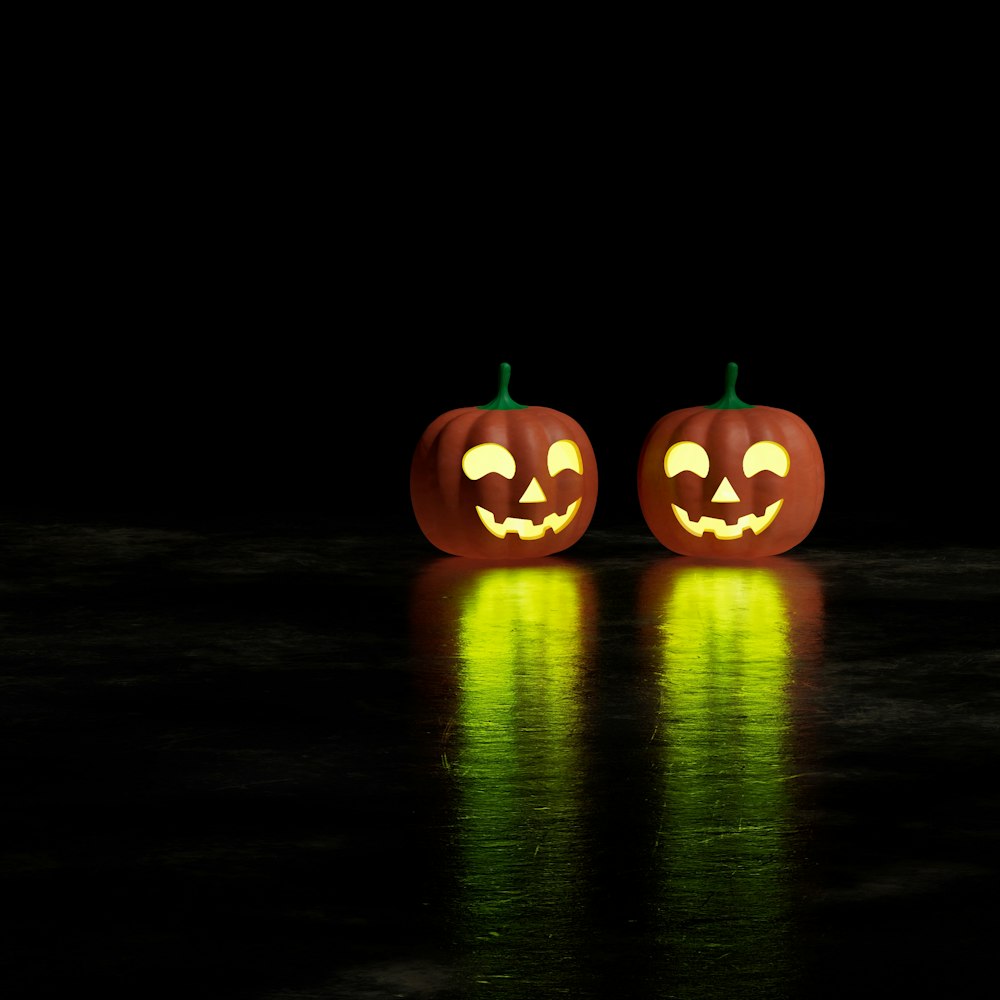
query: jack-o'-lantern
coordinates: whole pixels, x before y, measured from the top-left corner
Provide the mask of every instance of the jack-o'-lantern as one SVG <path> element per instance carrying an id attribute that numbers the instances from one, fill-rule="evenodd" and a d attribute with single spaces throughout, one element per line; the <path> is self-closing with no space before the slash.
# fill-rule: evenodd
<path id="1" fill-rule="evenodd" d="M 595 510 L 598 484 L 596 459 L 591 442 L 578 422 L 561 411 L 541 406 L 525 406 L 514 402 L 509 393 L 510 364 L 501 364 L 497 397 L 483 406 L 456 408 L 437 417 L 421 435 L 411 462 L 410 491 L 413 510 L 422 532 L 435 547 L 449 554 L 479 559 L 520 560 L 542 557 L 567 549 L 585 533 Z"/>
<path id="2" fill-rule="evenodd" d="M 661 543 L 676 554 L 713 559 L 755 559 L 780 554 L 800 543 L 814 527 L 821 509 L 825 484 L 824 464 L 816 436 L 801 418 L 787 410 L 745 403 L 736 396 L 737 364 L 727 365 L 725 393 L 716 404 L 675 410 L 661 418 L 649 431 L 641 449 L 638 470 L 638 498 L 647 525 Z"/>

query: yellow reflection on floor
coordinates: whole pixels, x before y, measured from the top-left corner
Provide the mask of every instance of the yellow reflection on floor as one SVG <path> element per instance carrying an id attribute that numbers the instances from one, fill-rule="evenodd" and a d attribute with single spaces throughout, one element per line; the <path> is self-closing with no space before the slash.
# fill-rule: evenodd
<path id="1" fill-rule="evenodd" d="M 447 604 L 452 636 L 444 645 L 454 650 L 456 678 L 455 713 L 445 751 L 456 791 L 457 819 L 452 842 L 459 853 L 461 928 L 472 954 L 476 981 L 484 986 L 517 983 L 535 988 L 565 984 L 581 965 L 579 934 L 574 929 L 585 888 L 578 869 L 582 862 L 580 733 L 583 711 L 579 685 L 595 618 L 594 590 L 584 569 L 548 558 L 536 563 L 475 567 L 452 560 L 440 567 L 444 599 L 436 605 L 437 616 Z M 553 965 L 553 949 L 566 957 Z"/>
<path id="2" fill-rule="evenodd" d="M 665 946 L 671 951 L 678 982 L 705 983 L 706 977 L 745 972 L 759 989 L 770 981 L 778 989 L 790 967 L 789 853 L 786 839 L 791 816 L 788 779 L 795 769 L 789 706 L 796 672 L 802 662 L 813 657 L 822 629 L 822 602 L 816 578 L 806 568 L 778 559 L 748 564 L 708 564 L 672 558 L 650 573 L 644 582 L 641 601 L 647 620 L 655 623 L 652 651 L 662 695 L 656 738 L 663 751 L 663 809 L 656 850 L 662 881 L 661 915 Z"/>

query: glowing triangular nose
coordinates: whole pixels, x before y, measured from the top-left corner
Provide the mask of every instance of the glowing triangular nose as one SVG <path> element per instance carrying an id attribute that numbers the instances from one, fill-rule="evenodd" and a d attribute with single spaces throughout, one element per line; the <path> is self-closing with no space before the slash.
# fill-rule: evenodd
<path id="1" fill-rule="evenodd" d="M 712 502 L 723 503 L 728 503 L 739 502 L 740 499 L 731 485 L 728 478 L 724 477 L 715 494 L 712 498 Z"/>
<path id="2" fill-rule="evenodd" d="M 533 477 L 529 485 L 519 500 L 523 503 L 530 503 L 545 502 L 546 498 L 536 478 Z"/>

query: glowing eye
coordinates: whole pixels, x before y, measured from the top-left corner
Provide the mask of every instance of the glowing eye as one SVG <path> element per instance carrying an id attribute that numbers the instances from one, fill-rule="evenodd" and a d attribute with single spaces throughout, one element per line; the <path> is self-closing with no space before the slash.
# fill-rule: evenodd
<path id="1" fill-rule="evenodd" d="M 667 477 L 672 477 L 683 471 L 690 471 L 702 478 L 706 478 L 709 471 L 709 458 L 707 453 L 701 445 L 690 441 L 680 441 L 672 445 L 668 450 L 664 458 L 664 469 Z"/>
<path id="2" fill-rule="evenodd" d="M 743 460 L 743 469 L 745 476 L 749 478 L 764 470 L 769 471 L 781 477 L 787 476 L 790 466 L 790 458 L 786 449 L 778 443 L 771 441 L 759 441 L 748 447 Z"/>
<path id="3" fill-rule="evenodd" d="M 554 477 L 558 472 L 568 469 L 583 475 L 583 465 L 581 452 L 575 442 L 567 439 L 554 442 L 548 450 L 547 463 L 549 474 Z"/>
<path id="4" fill-rule="evenodd" d="M 497 473 L 509 480 L 515 476 L 516 464 L 511 453 L 503 446 L 493 443 L 488 443 L 475 446 L 465 453 L 462 460 L 462 468 L 468 479 L 477 480 L 490 473 Z"/>

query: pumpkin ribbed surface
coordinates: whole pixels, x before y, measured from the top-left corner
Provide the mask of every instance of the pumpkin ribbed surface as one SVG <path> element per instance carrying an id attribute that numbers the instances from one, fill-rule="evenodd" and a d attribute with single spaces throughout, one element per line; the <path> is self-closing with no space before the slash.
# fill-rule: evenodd
<path id="1" fill-rule="evenodd" d="M 791 412 L 765 405 L 740 408 L 693 407 L 668 413 L 650 429 L 640 453 L 637 484 L 641 510 L 649 528 L 664 546 L 679 554 L 714 559 L 757 559 L 785 552 L 803 540 L 813 528 L 821 508 L 825 485 L 824 465 L 817 440 L 806 422 Z"/>
<path id="2" fill-rule="evenodd" d="M 538 405 L 510 409 L 458 408 L 443 414 L 431 423 L 420 438 L 411 463 L 410 492 L 414 514 L 424 535 L 438 548 L 450 554 L 483 559 L 519 560 L 536 558 L 565 550 L 584 534 L 593 515 L 597 494 L 597 465 L 591 442 L 577 421 L 558 410 Z"/>

